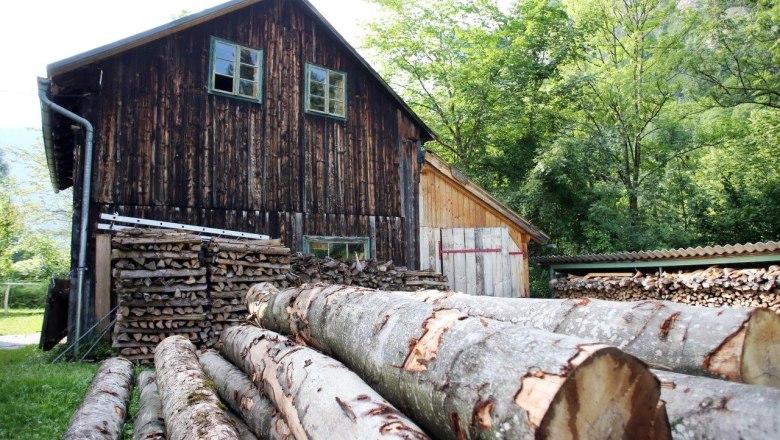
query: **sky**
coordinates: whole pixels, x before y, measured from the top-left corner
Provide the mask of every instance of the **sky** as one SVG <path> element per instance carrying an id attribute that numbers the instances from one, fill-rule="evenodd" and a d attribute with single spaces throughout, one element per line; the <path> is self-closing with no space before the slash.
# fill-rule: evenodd
<path id="1" fill-rule="evenodd" d="M 46 76 L 46 65 L 172 21 L 182 11 L 197 12 L 221 4 L 224 0 L 22 0 L 5 7 L 0 19 L 0 36 L 5 43 L 4 60 L 0 69 L 0 128 L 40 128 L 40 109 L 37 93 L 36 76 Z M 309 0 L 352 45 L 360 50 L 361 40 L 364 30 L 363 24 L 378 16 L 378 7 L 363 0 Z"/>

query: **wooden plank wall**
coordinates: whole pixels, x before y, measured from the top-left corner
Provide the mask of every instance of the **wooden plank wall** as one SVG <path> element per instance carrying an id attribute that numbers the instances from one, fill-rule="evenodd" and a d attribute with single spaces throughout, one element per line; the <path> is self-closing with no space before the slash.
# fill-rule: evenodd
<path id="1" fill-rule="evenodd" d="M 449 289 L 467 294 L 504 297 L 528 297 L 529 293 L 525 286 L 524 274 L 522 268 L 525 262 L 523 256 L 517 254 L 520 248 L 510 236 L 507 228 L 421 228 L 421 269 L 426 270 L 436 270 L 448 276 Z M 440 250 L 481 250 L 486 252 L 446 253 L 440 254 Z M 490 252 L 498 248 L 499 252 Z"/>
<path id="2" fill-rule="evenodd" d="M 420 180 L 420 239 L 423 240 L 423 231 L 432 228 L 506 228 L 511 242 L 517 247 L 517 252 L 524 252 L 522 258 L 514 258 L 521 284 L 521 290 L 526 297 L 529 292 L 527 254 L 530 235 L 507 220 L 492 208 L 469 192 L 452 179 L 444 175 L 429 165 L 425 165 L 421 171 Z M 427 255 L 425 245 L 421 242 L 420 246 L 421 254 L 421 267 L 431 267 L 422 260 Z M 478 249 L 481 243 L 477 243 Z"/>

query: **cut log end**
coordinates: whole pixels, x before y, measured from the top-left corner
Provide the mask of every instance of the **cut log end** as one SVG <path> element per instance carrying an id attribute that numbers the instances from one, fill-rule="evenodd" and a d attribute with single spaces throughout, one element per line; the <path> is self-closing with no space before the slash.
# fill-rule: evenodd
<path id="1" fill-rule="evenodd" d="M 653 438 L 653 433 L 656 427 L 657 409 L 660 392 L 658 381 L 641 361 L 614 348 L 600 346 L 567 376 L 555 395 L 539 426 L 539 431 L 544 438 L 557 439 L 590 438 Z"/>
<path id="2" fill-rule="evenodd" d="M 760 309 L 755 310 L 747 324 L 747 329 L 742 353 L 741 372 L 742 381 L 749 384 L 780 388 L 780 316 L 768 310 Z"/>

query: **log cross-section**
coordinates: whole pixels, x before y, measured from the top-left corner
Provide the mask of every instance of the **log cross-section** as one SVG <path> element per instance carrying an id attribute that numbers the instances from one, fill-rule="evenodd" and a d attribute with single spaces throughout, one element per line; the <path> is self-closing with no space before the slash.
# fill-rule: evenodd
<path id="1" fill-rule="evenodd" d="M 253 287 L 247 295 L 250 320 L 265 328 L 288 334 L 339 359 L 403 411 L 410 415 L 436 437 L 452 439 L 493 438 L 655 438 L 655 420 L 660 391 L 658 381 L 641 361 L 614 348 L 586 340 L 469 316 L 454 310 L 436 309 L 431 305 L 396 294 L 342 286 L 310 285 L 279 291 L 268 283 Z"/>

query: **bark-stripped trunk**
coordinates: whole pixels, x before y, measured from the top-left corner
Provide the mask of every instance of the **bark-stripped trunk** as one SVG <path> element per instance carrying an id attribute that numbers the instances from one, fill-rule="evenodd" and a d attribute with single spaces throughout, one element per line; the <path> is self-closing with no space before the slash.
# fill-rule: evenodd
<path id="1" fill-rule="evenodd" d="M 227 415 L 213 388 L 198 362 L 194 345 L 187 339 L 181 336 L 170 336 L 159 344 L 155 352 L 156 379 L 162 404 L 168 438 L 172 440 L 187 440 L 206 439 L 210 440 L 235 439 L 238 434 L 233 424 Z"/>
<path id="2" fill-rule="evenodd" d="M 78 409 L 72 416 L 67 429 L 61 439 L 65 440 L 88 440 L 121 439 L 128 405 L 132 391 L 134 371 L 133 364 L 124 358 L 110 358 L 103 362 L 94 377 L 91 385 Z"/>
<path id="3" fill-rule="evenodd" d="M 681 440 L 688 439 L 772 439 L 780 438 L 780 390 L 771 388 L 729 382 L 725 381 L 654 370 L 663 385 L 661 398 L 665 401 L 673 438 Z"/>
<path id="4" fill-rule="evenodd" d="M 311 285 L 280 292 L 268 284 L 255 286 L 247 295 L 251 319 L 264 327 L 287 333 L 339 359 L 437 437 L 455 439 L 478 438 L 651 438 L 660 390 L 658 381 L 639 360 L 615 348 L 581 339 L 479 318 L 471 318 L 456 309 L 442 309 L 399 295 L 352 287 Z"/>
<path id="5" fill-rule="evenodd" d="M 198 353 L 200 362 L 207 375 L 214 381 L 218 394 L 225 403 L 246 422 L 252 432 L 259 438 L 284 440 L 293 438 L 285 420 L 284 420 L 269 399 L 265 397 L 244 372 L 221 356 L 215 350 L 206 350 Z"/>
<path id="6" fill-rule="evenodd" d="M 609 343 L 653 365 L 688 374 L 721 377 L 728 380 L 766 386 L 780 387 L 780 316 L 765 309 L 751 308 L 711 308 L 690 306 L 666 301 L 617 302 L 587 299 L 552 300 L 544 299 L 518 299 L 471 296 L 452 292 L 421 291 L 412 293 L 397 292 L 444 309 L 457 309 L 470 316 L 481 317 Z"/>
<path id="7" fill-rule="evenodd" d="M 142 372 L 138 377 L 139 403 L 139 408 L 134 421 L 133 436 L 133 440 L 165 440 L 165 423 L 162 411 L 162 406 L 154 372 L 148 370 Z"/>
<path id="8" fill-rule="evenodd" d="M 424 439 L 428 438 L 415 424 L 394 408 L 354 373 L 339 362 L 307 347 L 301 346 L 281 335 L 251 326 L 244 325 L 229 328 L 221 334 L 222 353 L 251 377 L 275 405 L 285 419 L 294 437 L 299 440 L 310 439 L 332 439 L 336 433 L 340 439 Z"/>

